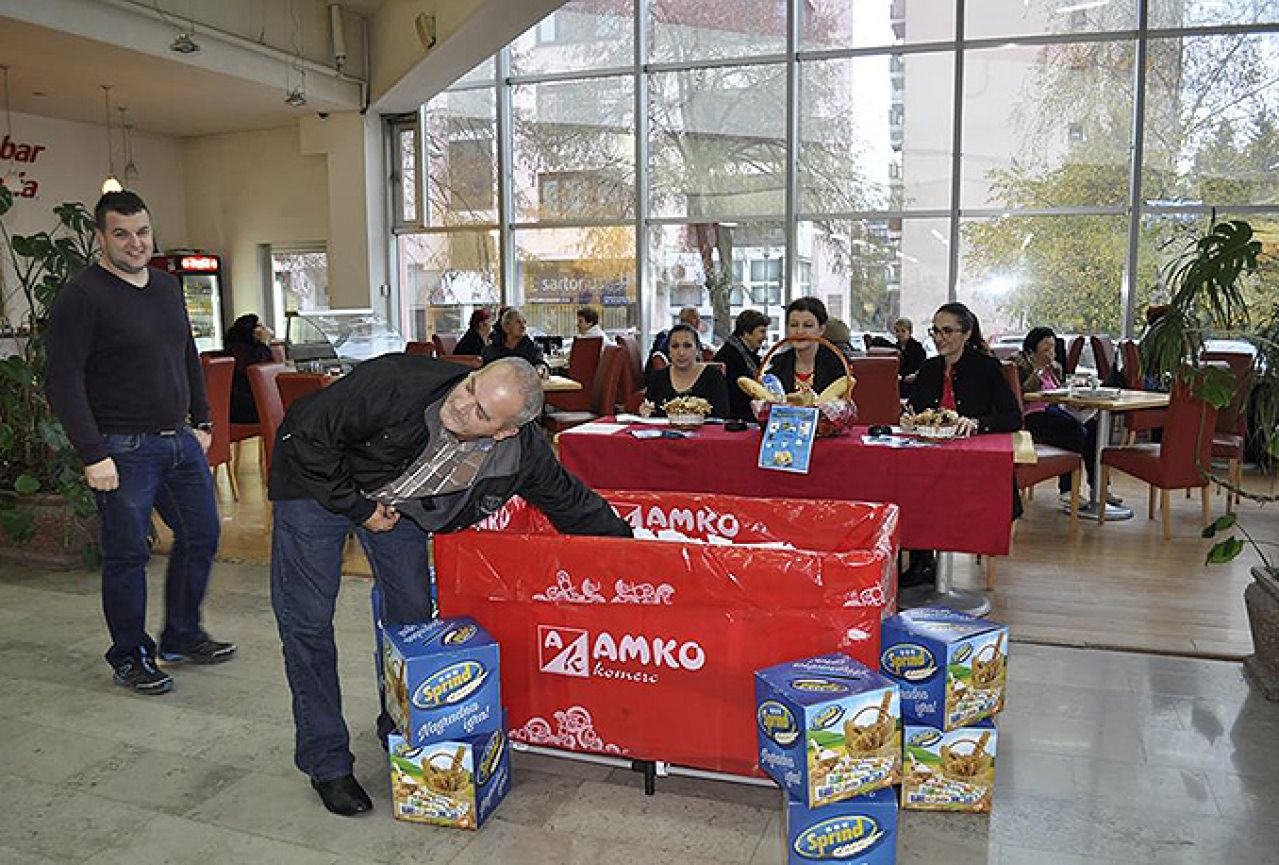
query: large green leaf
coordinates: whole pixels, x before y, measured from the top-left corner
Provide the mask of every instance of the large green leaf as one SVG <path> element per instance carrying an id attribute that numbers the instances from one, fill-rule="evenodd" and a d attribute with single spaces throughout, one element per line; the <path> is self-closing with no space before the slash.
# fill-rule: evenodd
<path id="1" fill-rule="evenodd" d="M 1207 538 L 1213 538 L 1219 531 L 1223 531 L 1236 525 L 1237 521 L 1237 515 L 1232 513 L 1223 515 L 1215 520 L 1202 530 L 1202 537 Z"/>
<path id="2" fill-rule="evenodd" d="M 70 446 L 70 442 L 62 426 L 54 420 L 48 419 L 39 421 L 38 428 L 42 440 L 50 449 L 61 450 Z"/>
<path id="3" fill-rule="evenodd" d="M 11 539 L 20 544 L 28 542 L 35 535 L 35 521 L 33 512 L 30 508 L 0 509 L 0 526 Z"/>
<path id="4" fill-rule="evenodd" d="M 12 192 L 2 185 L 0 185 L 0 216 L 2 216 L 11 209 L 13 202 L 13 197 Z"/>
<path id="5" fill-rule="evenodd" d="M 1225 369 L 1214 366 L 1205 366 L 1201 371 L 1201 375 L 1196 388 L 1196 393 L 1210 405 L 1219 410 L 1229 406 L 1234 396 L 1236 388 L 1236 381 L 1233 374 L 1229 369 Z"/>
<path id="6" fill-rule="evenodd" d="M 1221 564 L 1229 562 L 1236 558 L 1245 548 L 1244 541 L 1232 536 L 1217 543 L 1209 550 L 1204 564 Z"/>
<path id="7" fill-rule="evenodd" d="M 32 475 L 24 472 L 18 476 L 14 483 L 14 490 L 21 495 L 31 495 L 39 491 L 41 487 L 40 481 Z"/>
<path id="8" fill-rule="evenodd" d="M 15 434 L 11 425 L 6 422 L 0 422 L 0 454 L 7 452 L 12 446 L 16 438 Z"/>

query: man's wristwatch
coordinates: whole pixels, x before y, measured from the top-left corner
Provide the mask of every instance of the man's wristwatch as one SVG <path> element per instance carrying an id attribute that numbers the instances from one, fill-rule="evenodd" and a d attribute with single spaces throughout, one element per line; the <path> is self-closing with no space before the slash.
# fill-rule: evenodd
<path id="1" fill-rule="evenodd" d="M 207 434 L 212 435 L 214 428 L 214 424 L 211 422 L 203 422 L 195 426 L 196 429 Z"/>

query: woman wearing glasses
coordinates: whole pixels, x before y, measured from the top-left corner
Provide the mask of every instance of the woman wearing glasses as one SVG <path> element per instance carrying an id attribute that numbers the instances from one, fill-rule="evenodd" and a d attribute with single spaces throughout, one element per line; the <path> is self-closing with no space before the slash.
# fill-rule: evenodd
<path id="1" fill-rule="evenodd" d="M 801 391 L 819 393 L 833 382 L 845 376 L 844 366 L 840 358 L 829 348 L 815 341 L 793 344 L 788 350 L 779 352 L 770 362 L 769 371 L 779 379 L 786 394 Z M 816 297 L 801 297 L 792 301 L 786 308 L 786 336 L 791 337 L 823 337 L 829 317 L 824 303 Z"/>
<path id="2" fill-rule="evenodd" d="M 962 303 L 947 303 L 938 309 L 929 330 L 939 354 L 925 361 L 919 370 L 913 391 L 908 401 L 910 413 L 932 408 L 950 408 L 959 415 L 958 433 L 963 436 L 983 433 L 1016 431 L 1021 428 L 1021 415 L 1015 398 L 1004 376 L 1000 361 L 991 354 L 982 336 L 979 323 L 971 311 Z M 935 575 L 934 551 L 911 550 L 909 569 L 901 575 L 899 586 L 903 588 L 930 582 Z M 1013 491 L 1013 519 L 1021 515 L 1021 504 L 1014 485 Z"/>

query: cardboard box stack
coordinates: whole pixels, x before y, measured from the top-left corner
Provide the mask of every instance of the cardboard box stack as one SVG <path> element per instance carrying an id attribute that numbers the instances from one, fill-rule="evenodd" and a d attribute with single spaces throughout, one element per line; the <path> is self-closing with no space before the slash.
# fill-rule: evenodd
<path id="1" fill-rule="evenodd" d="M 1003 709 L 1007 669 L 1008 632 L 1005 626 L 945 608 L 925 607 L 906 611 L 884 621 L 881 642 L 881 673 L 900 686 L 905 752 L 901 800 L 904 809 L 989 812 L 992 804 L 998 734 L 992 719 Z"/>
<path id="2" fill-rule="evenodd" d="M 802 863 L 827 859 L 870 865 L 891 865 L 895 860 L 897 803 L 891 787 L 900 781 L 902 745 L 899 690 L 897 685 L 846 655 L 835 653 L 758 670 L 755 675 L 757 732 L 760 749 L 759 766 L 780 784 L 786 796 L 785 823 L 787 862 Z"/>

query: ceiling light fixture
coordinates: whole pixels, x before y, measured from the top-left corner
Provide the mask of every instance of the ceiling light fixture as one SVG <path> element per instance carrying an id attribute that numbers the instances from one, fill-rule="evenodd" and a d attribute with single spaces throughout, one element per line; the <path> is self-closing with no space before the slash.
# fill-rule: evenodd
<path id="1" fill-rule="evenodd" d="M 111 85 L 100 85 L 104 92 L 105 116 L 106 124 L 108 159 L 108 174 L 102 183 L 101 190 L 103 194 L 122 191 L 123 187 L 119 180 L 115 177 L 111 136 L 110 103 L 110 94 Z"/>
<path id="2" fill-rule="evenodd" d="M 121 127 L 124 146 L 124 156 L 126 163 L 121 175 L 125 186 L 131 188 L 139 176 L 139 172 L 133 158 L 132 149 L 132 126 L 127 123 L 127 108 L 122 106 L 118 109 L 121 116 Z"/>
<path id="3" fill-rule="evenodd" d="M 301 88 L 296 88 L 289 91 L 287 95 L 284 99 L 285 103 L 293 107 L 304 107 L 307 103 L 307 99 L 305 94 Z"/>
<path id="4" fill-rule="evenodd" d="M 194 39 L 194 30 L 193 26 L 190 32 L 179 32 L 169 45 L 169 50 L 181 54 L 187 55 L 199 52 L 203 49 Z"/>

